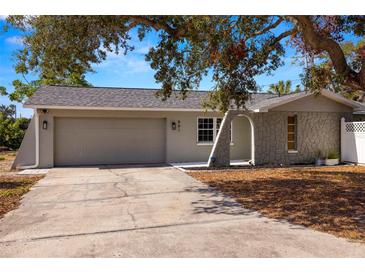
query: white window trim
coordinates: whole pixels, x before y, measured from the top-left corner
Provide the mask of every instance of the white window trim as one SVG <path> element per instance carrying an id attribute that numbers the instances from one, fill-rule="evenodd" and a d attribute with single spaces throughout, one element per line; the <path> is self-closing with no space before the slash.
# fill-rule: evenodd
<path id="1" fill-rule="evenodd" d="M 205 117 L 199 116 L 197 117 L 196 126 L 196 139 L 197 145 L 202 146 L 213 146 L 216 139 L 217 133 L 217 119 L 222 119 L 223 122 L 223 117 Z M 199 141 L 199 119 L 213 119 L 213 140 L 212 142 L 208 141 L 207 142 L 201 141 Z M 233 121 L 231 121 L 231 141 L 230 145 L 234 145 L 233 140 Z"/>

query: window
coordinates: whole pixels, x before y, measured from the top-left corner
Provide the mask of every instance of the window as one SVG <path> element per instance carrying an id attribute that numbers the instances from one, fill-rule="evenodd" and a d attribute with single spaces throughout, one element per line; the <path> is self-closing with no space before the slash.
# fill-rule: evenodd
<path id="1" fill-rule="evenodd" d="M 214 138 L 214 119 L 212 118 L 198 118 L 198 142 L 213 142 Z"/>
<path id="2" fill-rule="evenodd" d="M 287 143 L 288 151 L 296 151 L 297 149 L 297 117 L 296 115 L 294 116 L 289 116 L 288 119 L 288 131 L 287 129 L 288 134 L 287 139 Z"/>
<path id="3" fill-rule="evenodd" d="M 212 143 L 215 141 L 217 134 L 218 136 L 219 129 L 223 119 L 221 118 L 217 118 L 213 117 L 215 118 L 198 118 L 198 143 Z M 231 138 L 231 143 L 232 141 L 232 124 L 231 127 L 231 134 L 230 132 Z"/>

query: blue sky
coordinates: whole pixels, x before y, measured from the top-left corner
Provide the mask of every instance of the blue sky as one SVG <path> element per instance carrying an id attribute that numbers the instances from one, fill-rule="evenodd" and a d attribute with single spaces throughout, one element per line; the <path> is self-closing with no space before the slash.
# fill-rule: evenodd
<path id="1" fill-rule="evenodd" d="M 150 68 L 149 63 L 144 61 L 144 55 L 157 39 L 155 33 L 150 33 L 141 43 L 133 33 L 132 37 L 132 43 L 135 47 L 135 50 L 127 55 L 121 55 L 109 54 L 107 60 L 100 64 L 94 66 L 95 73 L 88 73 L 85 78 L 94 86 L 125 87 L 136 87 L 157 88 L 160 86 L 154 82 L 154 71 Z M 7 33 L 0 32 L 0 85 L 6 87 L 8 91 L 12 90 L 11 82 L 15 79 L 21 79 L 21 75 L 17 75 L 14 71 L 14 52 L 22 47 L 21 33 L 14 29 L 10 29 Z M 292 80 L 294 86 L 300 83 L 299 75 L 303 69 L 292 63 L 290 57 L 295 53 L 293 49 L 288 48 L 285 58 L 285 65 L 274 72 L 272 76 L 263 75 L 257 78 L 257 82 L 265 90 L 269 84 L 275 83 L 280 80 Z M 32 110 L 24 109 L 21 104 L 17 104 L 18 115 L 29 118 L 32 114 Z M 200 89 L 209 90 L 213 85 L 209 78 L 205 78 L 201 84 Z M 8 104 L 13 103 L 6 97 L 0 97 L 0 104 Z M 4 25 L 3 17 L 0 17 L 0 28 Z M 28 76 L 28 81 L 32 78 Z"/>

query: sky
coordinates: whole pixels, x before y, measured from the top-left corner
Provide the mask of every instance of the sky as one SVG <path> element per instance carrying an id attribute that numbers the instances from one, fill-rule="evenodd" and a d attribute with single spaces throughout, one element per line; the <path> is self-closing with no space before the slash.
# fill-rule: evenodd
<path id="1" fill-rule="evenodd" d="M 88 73 L 85 79 L 94 86 L 113 87 L 130 87 L 157 88 L 161 87 L 155 82 L 154 75 L 154 71 L 150 68 L 149 63 L 144 60 L 144 56 L 157 40 L 156 33 L 150 33 L 141 43 L 138 39 L 136 34 L 132 33 L 132 39 L 131 43 L 135 48 L 134 52 L 130 52 L 126 55 L 117 55 L 110 53 L 105 61 L 100 64 L 94 66 L 95 73 Z M 0 31 L 0 86 L 5 86 L 8 92 L 12 90 L 12 81 L 16 79 L 22 79 L 22 75 L 17 75 L 14 70 L 14 52 L 22 47 L 21 32 L 11 28 L 6 32 Z M 270 84 L 276 83 L 280 80 L 291 80 L 294 87 L 300 83 L 299 75 L 303 69 L 296 64 L 292 64 L 291 58 L 295 53 L 292 48 L 287 48 L 286 56 L 284 57 L 285 65 L 277 69 L 271 76 L 263 75 L 256 78 L 258 84 L 265 91 Z M 0 95 L 0 105 L 16 104 L 17 108 L 17 115 L 24 117 L 31 117 L 32 113 L 31 109 L 23 108 L 21 104 L 12 102 L 6 97 Z M 202 80 L 199 90 L 209 90 L 214 86 L 209 77 Z M 0 30 L 4 24 L 4 16 L 0 16 Z M 32 77 L 27 77 L 28 80 L 32 80 Z"/>

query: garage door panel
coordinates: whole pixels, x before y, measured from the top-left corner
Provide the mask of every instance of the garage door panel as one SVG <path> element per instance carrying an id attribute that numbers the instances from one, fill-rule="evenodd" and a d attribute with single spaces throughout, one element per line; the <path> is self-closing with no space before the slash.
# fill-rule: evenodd
<path id="1" fill-rule="evenodd" d="M 55 166 L 74 165 L 112 164 L 135 163 L 161 163 L 165 162 L 165 119 L 150 119 L 128 118 L 118 119 L 96 118 L 56 118 L 55 137 Z"/>

